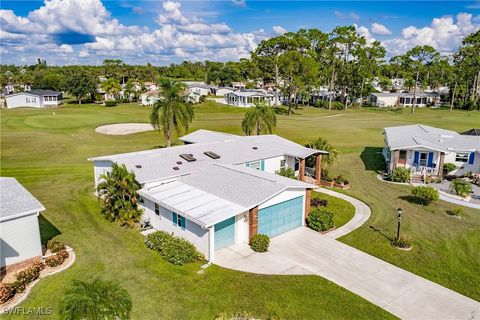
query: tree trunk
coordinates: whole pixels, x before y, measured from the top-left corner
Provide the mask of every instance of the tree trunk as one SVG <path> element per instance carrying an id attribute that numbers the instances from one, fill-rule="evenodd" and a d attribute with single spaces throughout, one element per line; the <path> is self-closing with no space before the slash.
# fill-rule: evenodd
<path id="1" fill-rule="evenodd" d="M 332 75 L 330 83 L 329 102 L 329 107 L 328 107 L 331 112 L 332 108 L 332 103 L 334 87 L 335 75 L 335 62 L 333 65 Z"/>
<path id="2" fill-rule="evenodd" d="M 363 76 L 362 79 L 360 94 L 360 107 L 363 107 L 363 91 L 365 79 Z"/>
<path id="3" fill-rule="evenodd" d="M 278 101 L 279 83 L 279 79 L 278 81 L 279 75 L 279 69 L 278 64 L 279 63 L 275 62 L 275 81 L 276 85 L 275 98 L 275 107 L 278 107 Z"/>
<path id="4" fill-rule="evenodd" d="M 78 97 L 78 104 L 81 104 L 81 97 Z"/>
<path id="5" fill-rule="evenodd" d="M 257 121 L 256 128 L 257 126 L 257 135 L 260 135 L 261 133 L 260 121 Z"/>
<path id="6" fill-rule="evenodd" d="M 414 85 L 413 100 L 412 104 L 411 113 L 414 113 L 415 109 L 416 99 L 416 94 L 418 81 L 419 75 L 419 70 L 417 69 L 415 84 Z"/>
<path id="7" fill-rule="evenodd" d="M 454 88 L 452 94 L 450 106 L 450 111 L 454 110 L 453 109 L 455 97 L 455 95 L 457 87 L 458 77 L 456 77 L 455 80 Z"/>

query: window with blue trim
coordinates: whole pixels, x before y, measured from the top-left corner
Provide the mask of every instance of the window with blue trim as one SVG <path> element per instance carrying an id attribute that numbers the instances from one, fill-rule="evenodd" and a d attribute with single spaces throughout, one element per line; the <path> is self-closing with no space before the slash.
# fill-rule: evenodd
<path id="1" fill-rule="evenodd" d="M 181 216 L 174 212 L 172 212 L 172 218 L 173 224 L 183 229 L 187 228 L 186 227 L 186 221 L 185 217 Z"/>
<path id="2" fill-rule="evenodd" d="M 158 204 L 156 202 L 155 205 L 155 214 L 158 215 L 160 214 L 160 208 Z"/>

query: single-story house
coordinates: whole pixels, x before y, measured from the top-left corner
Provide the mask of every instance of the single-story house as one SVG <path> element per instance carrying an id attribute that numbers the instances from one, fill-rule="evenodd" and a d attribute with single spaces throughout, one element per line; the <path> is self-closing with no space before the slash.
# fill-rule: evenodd
<path id="1" fill-rule="evenodd" d="M 207 85 L 198 83 L 189 83 L 187 84 L 188 90 L 188 92 L 193 92 L 198 94 L 201 96 L 207 96 L 212 93 L 211 91 L 211 87 Z"/>
<path id="2" fill-rule="evenodd" d="M 63 103 L 62 93 L 56 91 L 50 90 L 43 90 L 37 89 L 29 92 L 25 92 L 10 94 L 5 97 L 6 101 L 6 108 L 10 109 L 20 107 L 32 107 L 36 108 L 53 107 L 57 107 Z"/>
<path id="3" fill-rule="evenodd" d="M 155 91 L 149 91 L 141 94 L 140 96 L 141 100 L 141 104 L 144 106 L 151 106 L 155 104 L 160 98 L 159 95 L 159 91 L 153 90 Z"/>
<path id="4" fill-rule="evenodd" d="M 248 242 L 256 234 L 266 234 L 272 237 L 304 225 L 306 216 L 310 210 L 310 194 L 315 185 L 306 182 L 305 161 L 306 157 L 315 157 L 314 175 L 318 180 L 321 174 L 321 158 L 325 151 L 311 149 L 275 135 L 247 136 L 239 136 L 200 129 L 181 138 L 187 144 L 174 147 L 98 157 L 90 159 L 94 164 L 95 186 L 99 183 L 101 174 L 110 170 L 113 163 L 124 164 L 129 171 L 133 171 L 141 187 L 139 191 L 141 207 L 144 211 L 142 220 L 149 222 L 154 229 L 163 230 L 184 238 L 193 243 L 206 258 L 213 263 L 216 250 L 237 243 Z M 295 170 L 299 178 L 291 179 L 275 174 L 281 168 L 291 168 Z"/>
<path id="5" fill-rule="evenodd" d="M 144 82 L 143 85 L 147 90 L 152 91 L 157 91 L 158 89 L 157 84 L 152 82 Z"/>
<path id="6" fill-rule="evenodd" d="M 246 89 L 246 85 L 242 82 L 232 82 L 231 85 L 235 90 L 242 90 Z"/>
<path id="7" fill-rule="evenodd" d="M 218 96 L 225 96 L 225 95 L 234 91 L 236 90 L 232 87 L 212 87 L 212 94 Z"/>
<path id="8" fill-rule="evenodd" d="M 198 92 L 192 91 L 187 91 L 186 95 L 185 96 L 186 101 L 190 103 L 195 104 L 200 102 L 200 98 L 201 96 Z"/>
<path id="9" fill-rule="evenodd" d="M 418 180 L 422 180 L 427 176 L 443 177 L 443 168 L 445 163 L 454 163 L 457 168 L 450 174 L 462 175 L 468 172 L 476 173 L 480 173 L 480 136 L 468 135 L 463 135 L 453 131 L 417 124 L 411 125 L 392 127 L 388 127 L 384 129 L 384 142 L 383 155 L 387 164 L 387 169 L 389 172 L 398 167 L 403 167 L 408 168 L 412 171 L 413 179 L 417 176 Z"/>
<path id="10" fill-rule="evenodd" d="M 0 177 L 0 195 L 1 199 L 0 214 L 0 243 L 0 267 L 3 269 L 15 268 L 33 261 L 42 257 L 42 249 L 38 218 L 39 213 L 45 210 L 44 206 L 14 178 Z"/>
<path id="11" fill-rule="evenodd" d="M 225 99 L 226 103 L 233 106 L 242 107 L 250 107 L 254 106 L 255 102 L 265 101 L 270 107 L 274 102 L 275 96 L 272 94 L 260 89 L 249 89 L 251 90 L 235 91 L 225 94 Z"/>
<path id="12" fill-rule="evenodd" d="M 368 98 L 368 103 L 374 106 L 381 107 L 403 107 L 412 106 L 414 101 L 414 97 L 413 93 L 399 93 L 382 92 L 378 93 L 371 93 Z M 440 95 L 436 93 L 418 93 L 414 96 L 416 101 L 415 106 L 421 107 L 432 106 L 440 102 Z"/>

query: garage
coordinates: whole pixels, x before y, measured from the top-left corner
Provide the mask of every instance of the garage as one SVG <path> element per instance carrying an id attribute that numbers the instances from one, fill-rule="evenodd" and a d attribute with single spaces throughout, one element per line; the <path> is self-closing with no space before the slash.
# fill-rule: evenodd
<path id="1" fill-rule="evenodd" d="M 303 196 L 300 196 L 259 210 L 258 217 L 258 234 L 267 234 L 270 238 L 280 234 L 301 226 L 303 217 Z"/>
<path id="2" fill-rule="evenodd" d="M 223 221 L 219 223 L 215 224 L 215 234 L 214 232 L 215 249 L 217 250 L 230 245 L 235 242 L 235 217 L 233 217 Z"/>

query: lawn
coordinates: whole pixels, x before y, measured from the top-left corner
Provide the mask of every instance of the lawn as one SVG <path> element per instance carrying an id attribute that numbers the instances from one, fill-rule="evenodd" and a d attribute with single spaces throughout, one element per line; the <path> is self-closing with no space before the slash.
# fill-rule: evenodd
<path id="1" fill-rule="evenodd" d="M 353 217 L 355 213 L 355 209 L 352 204 L 342 199 L 338 198 L 325 194 L 317 192 L 312 192 L 311 199 L 323 199 L 328 201 L 327 207 L 318 207 L 330 211 L 333 215 L 333 217 L 335 228 L 338 228 L 342 226 L 346 223 Z"/>
<path id="2" fill-rule="evenodd" d="M 123 122 L 147 122 L 149 109 L 132 104 L 109 108 L 93 105 L 74 105 L 48 110 L 21 109 L 1 111 L 1 162 L 2 176 L 15 176 L 47 207 L 41 231 L 49 235 L 56 234 L 76 250 L 78 260 L 71 269 L 43 280 L 32 291 L 31 296 L 22 306 L 51 306 L 56 310 L 66 283 L 73 279 L 95 277 L 118 280 L 133 295 L 133 319 L 176 318 L 210 319 L 222 312 L 247 311 L 258 316 L 280 318 L 322 318 L 327 319 L 350 318 L 389 318 L 389 314 L 359 297 L 320 277 L 306 276 L 264 276 L 241 273 L 211 266 L 204 275 L 198 275 L 199 264 L 177 267 L 164 262 L 152 251 L 145 249 L 139 231 L 125 229 L 104 220 L 99 213 L 99 206 L 93 195 L 93 169 L 87 158 L 95 156 L 153 148 L 165 145 L 164 139 L 156 132 L 147 132 L 126 136 L 109 136 L 95 133 L 93 128 L 105 124 Z M 338 163 L 331 170 L 332 174 L 343 173 L 353 186 L 347 193 L 364 201 L 372 208 L 372 216 L 364 226 L 340 240 L 346 243 L 480 301 L 480 262 L 477 255 L 480 250 L 480 212 L 466 209 L 462 219 L 452 218 L 445 213 L 451 206 L 443 201 L 424 208 L 401 199 L 409 193 L 409 187 L 386 184 L 377 180 L 375 171 L 378 167 L 379 147 L 383 145 L 382 127 L 418 122 L 460 131 L 478 126 L 480 113 L 442 110 L 419 110 L 414 116 L 407 111 L 367 110 L 329 111 L 311 108 L 297 109 L 292 116 L 278 115 L 277 134 L 302 144 L 320 136 L 326 136 L 341 152 Z M 244 110 L 208 102 L 197 107 L 191 131 L 201 128 L 241 134 L 240 123 Z M 395 250 L 388 244 L 396 228 L 395 211 L 398 206 L 404 209 L 405 217 L 402 231 L 412 237 L 414 248 L 409 252 Z"/>

